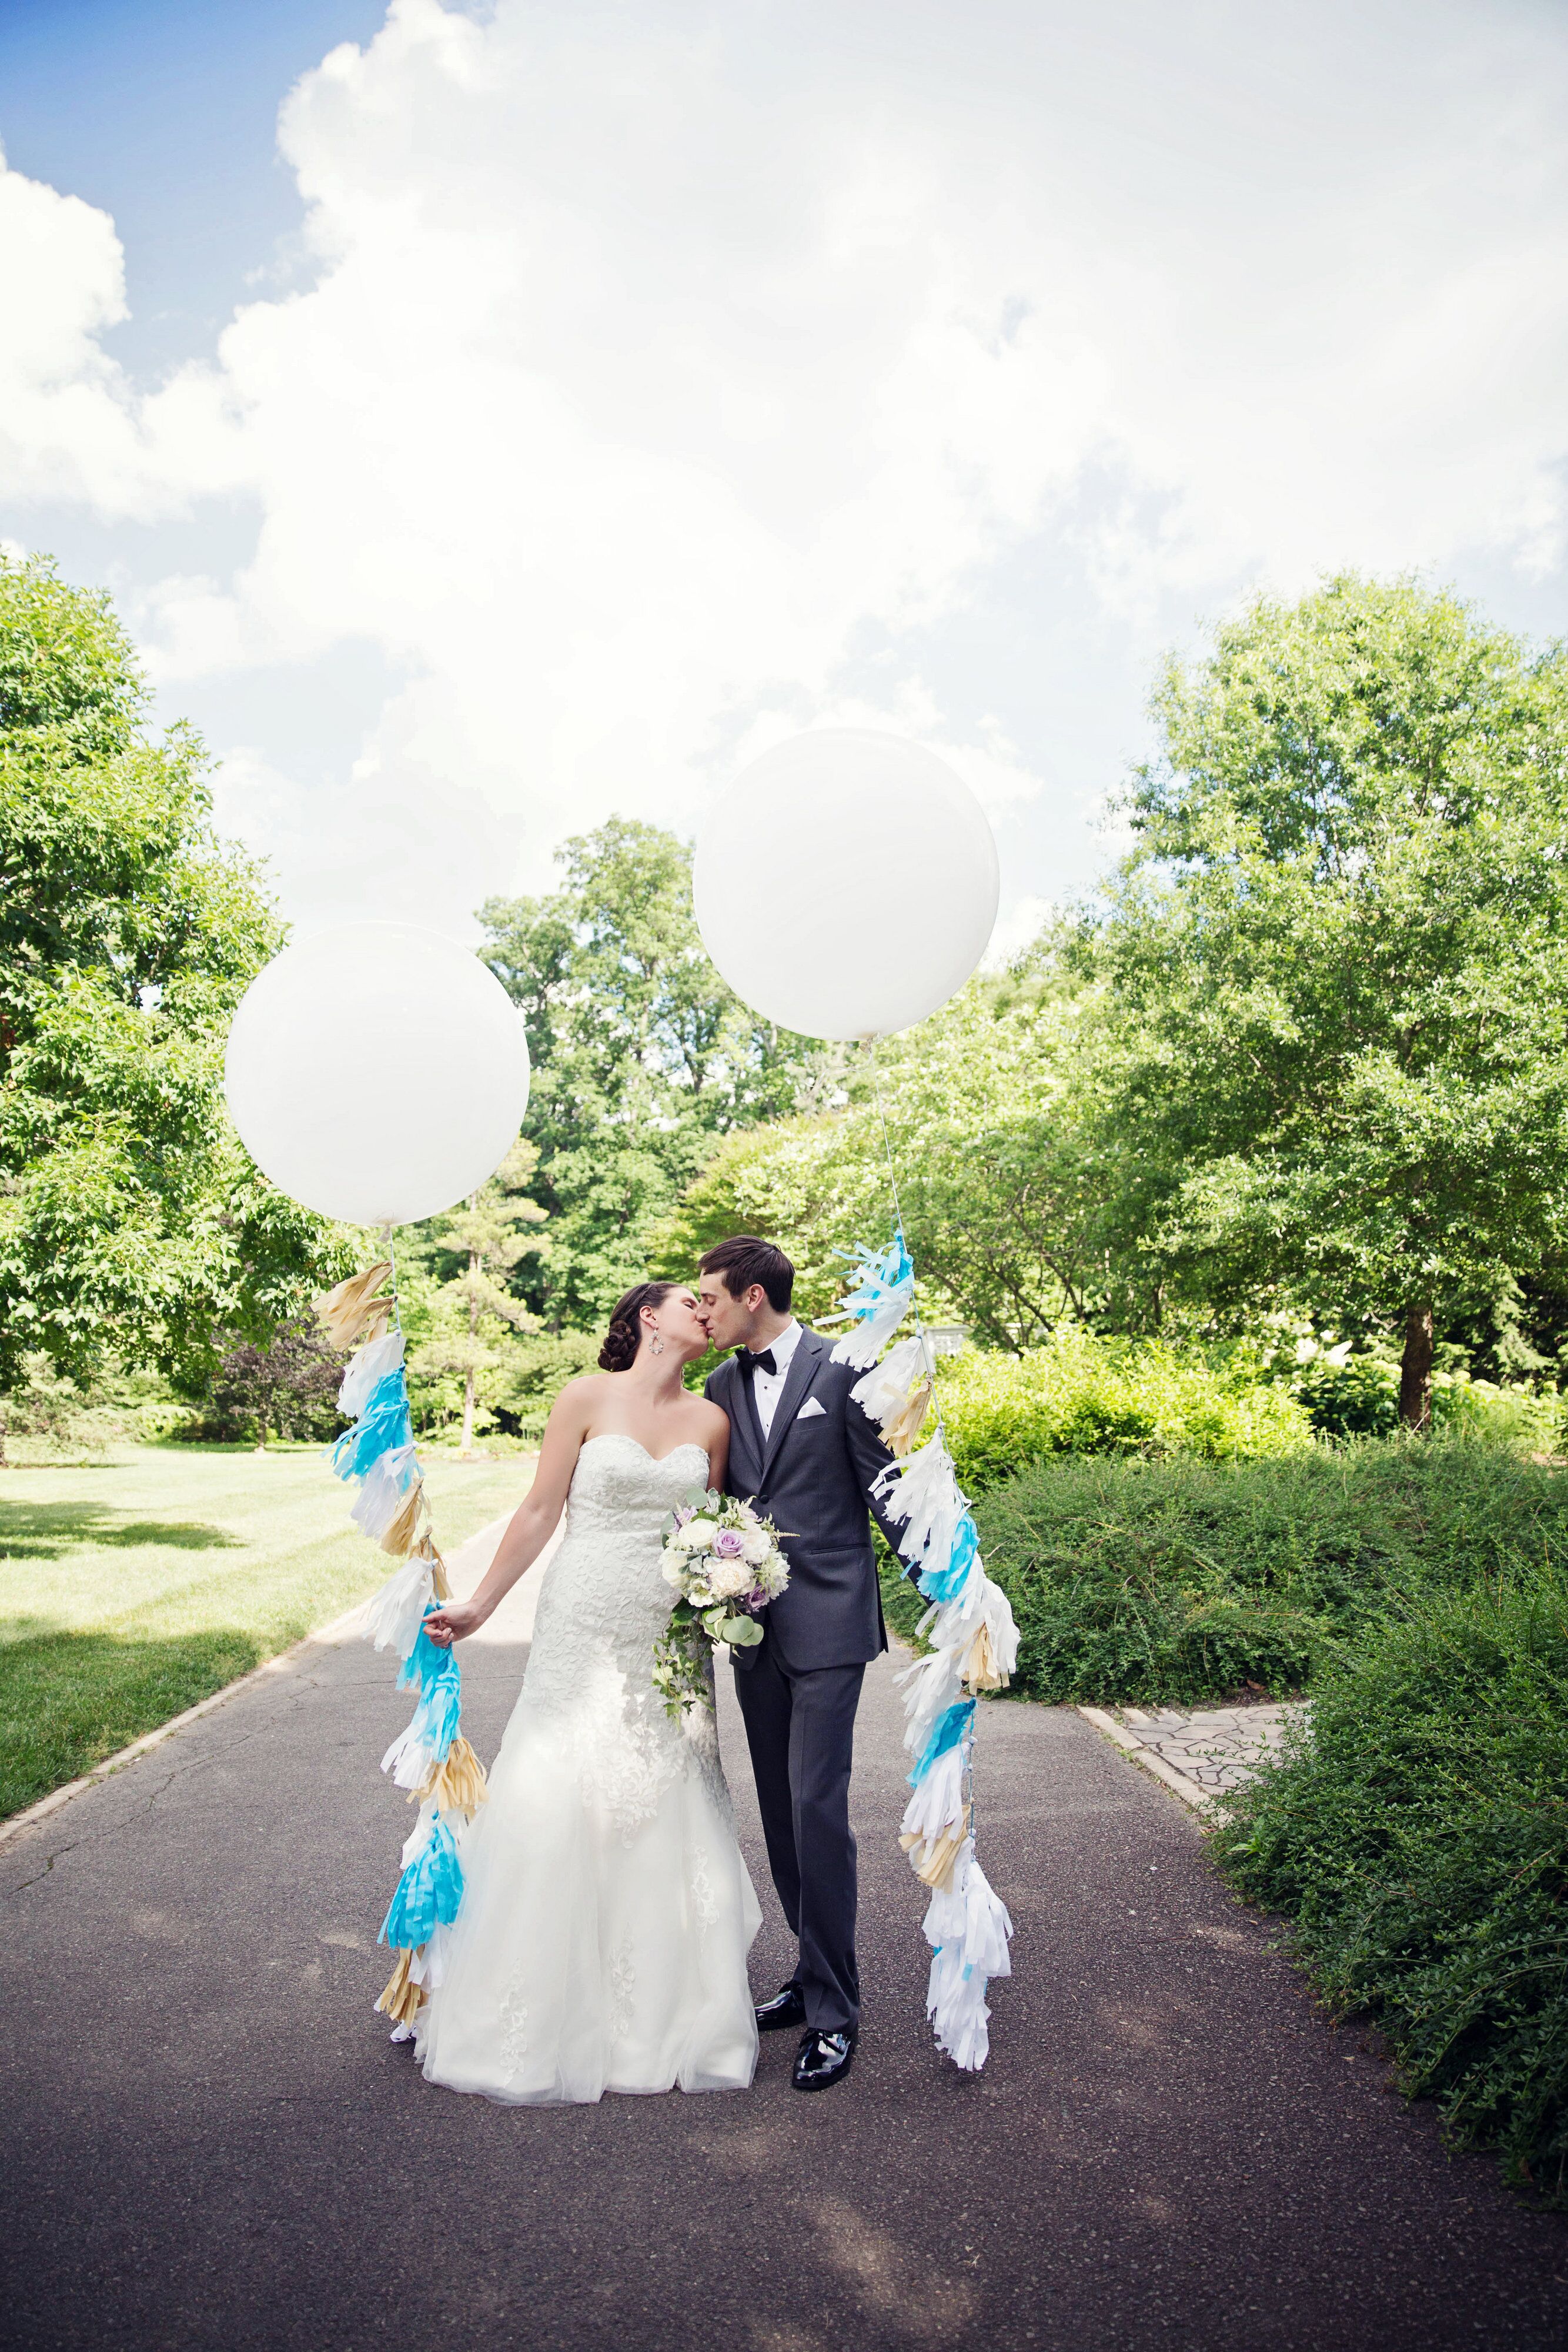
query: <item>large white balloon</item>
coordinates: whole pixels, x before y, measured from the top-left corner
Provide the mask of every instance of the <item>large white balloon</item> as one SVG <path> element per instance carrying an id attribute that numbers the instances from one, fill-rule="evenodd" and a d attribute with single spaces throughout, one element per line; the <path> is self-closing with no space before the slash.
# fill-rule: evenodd
<path id="1" fill-rule="evenodd" d="M 392 922 L 361 922 L 340 926 L 288 947 L 256 977 L 235 1012 L 227 1045 L 225 1085 L 231 1116 L 253 1160 L 277 1188 L 326 1216 L 379 1226 L 415 1221 L 446 1209 L 488 1180 L 517 1136 L 528 1098 L 529 1064 L 522 1019 L 499 982 L 473 952 L 428 929 Z"/>
<path id="2" fill-rule="evenodd" d="M 900 737 L 862 730 L 823 730 L 795 736 L 747 766 L 710 812 L 699 834 L 693 884 L 697 921 L 713 961 L 736 992 L 767 1019 L 805 1034 L 842 1040 L 889 1034 L 927 1016 L 964 984 L 986 950 L 998 908 L 999 874 L 991 828 L 972 792 L 936 754 Z"/>

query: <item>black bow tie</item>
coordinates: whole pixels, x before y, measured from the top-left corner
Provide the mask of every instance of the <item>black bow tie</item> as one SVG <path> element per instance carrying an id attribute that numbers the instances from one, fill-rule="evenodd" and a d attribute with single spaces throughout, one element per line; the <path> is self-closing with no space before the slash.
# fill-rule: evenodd
<path id="1" fill-rule="evenodd" d="M 759 1370 L 772 1376 L 777 1372 L 776 1360 L 771 1348 L 754 1352 L 744 1349 L 740 1350 L 740 1360 L 743 1367 L 749 1374 Z"/>

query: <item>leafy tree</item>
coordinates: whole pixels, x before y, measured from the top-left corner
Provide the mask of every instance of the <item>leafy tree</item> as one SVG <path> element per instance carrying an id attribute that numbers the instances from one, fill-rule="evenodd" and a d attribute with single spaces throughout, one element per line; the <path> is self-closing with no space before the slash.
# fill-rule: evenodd
<path id="1" fill-rule="evenodd" d="M 883 1235 L 894 1219 L 889 1153 L 930 1319 L 962 1319 L 985 1345 L 1015 1349 L 1039 1342 L 1063 1318 L 1128 1323 L 1126 1289 L 1102 1230 L 1109 1145 L 1085 1123 L 1076 1004 L 1051 938 L 1008 975 L 981 975 L 936 1016 L 849 1065 L 844 1111 L 734 1133 L 724 1140 L 659 1234 L 659 1263 L 666 1276 L 688 1275 L 702 1249 L 735 1232 L 754 1231 L 779 1241 L 796 1261 L 802 1313 L 822 1316 L 841 1292 L 846 1242 Z"/>
<path id="2" fill-rule="evenodd" d="M 705 953 L 691 908 L 689 848 L 667 831 L 618 817 L 557 853 L 565 878 L 559 891 L 540 898 L 491 899 L 480 911 L 489 940 L 481 952 L 524 1012 L 535 1073 L 528 1126 L 540 1155 L 530 1194 L 551 1219 L 548 1243 L 519 1273 L 522 1297 L 552 1328 L 600 1325 L 618 1295 L 646 1271 L 652 1235 L 724 1133 L 788 1113 L 831 1087 L 833 1059 L 758 1021 L 726 987 Z"/>
<path id="3" fill-rule="evenodd" d="M 211 1382 L 210 1409 L 202 1432 L 230 1440 L 254 1434 L 258 1451 L 265 1448 L 269 1433 L 292 1438 L 330 1437 L 342 1423 L 335 1403 L 343 1373 L 344 1354 L 329 1346 L 311 1318 L 303 1318 L 278 1327 L 265 1345 L 245 1340 L 224 1356 Z"/>
<path id="4" fill-rule="evenodd" d="M 337 1259 L 320 1223 L 266 1186 L 243 1153 L 221 1109 L 221 1055 L 229 1013 L 250 978 L 280 943 L 280 928 L 251 863 L 213 834 L 202 744 L 179 725 L 153 742 L 143 732 L 147 696 L 133 648 L 106 597 L 67 587 L 46 560 L 0 561 L 0 1391 L 13 1385 L 27 1355 L 45 1354 L 63 1374 L 87 1373 L 107 1349 L 127 1363 L 152 1362 L 198 1386 L 216 1360 L 214 1329 L 260 1339 L 300 1306 L 311 1280 L 334 1276 Z"/>
<path id="5" fill-rule="evenodd" d="M 1344 1328 L 1392 1331 L 1401 1352 L 1399 1413 L 1409 1426 L 1427 1424 L 1434 1345 L 1445 1324 L 1506 1307 L 1527 1276 L 1562 1291 L 1568 1134 L 1568 659 L 1557 646 L 1535 655 L 1447 593 L 1344 575 L 1291 605 L 1262 599 L 1218 634 L 1212 656 L 1190 670 L 1172 663 L 1155 698 L 1166 754 L 1139 776 L 1128 809 L 1137 838 L 1103 922 L 1080 943 L 1103 1074 L 1098 1131 L 1121 1144 L 1120 1224 L 1174 1294 L 1252 1309 L 1301 1305 Z"/>
<path id="6" fill-rule="evenodd" d="M 426 1261 L 441 1265 L 455 1259 L 459 1269 L 435 1289 L 422 1318 L 431 1331 L 413 1350 L 409 1370 L 418 1382 L 450 1375 L 462 1382 L 462 1453 L 472 1452 L 477 1399 L 484 1376 L 505 1367 L 507 1351 L 496 1342 L 538 1328 L 536 1318 L 503 1284 L 524 1258 L 537 1253 L 540 1245 L 533 1229 L 544 1222 L 545 1213 L 524 1192 L 537 1167 L 538 1152 L 532 1142 L 518 1140 L 496 1175 L 457 1209 L 428 1223 L 422 1237 Z"/>

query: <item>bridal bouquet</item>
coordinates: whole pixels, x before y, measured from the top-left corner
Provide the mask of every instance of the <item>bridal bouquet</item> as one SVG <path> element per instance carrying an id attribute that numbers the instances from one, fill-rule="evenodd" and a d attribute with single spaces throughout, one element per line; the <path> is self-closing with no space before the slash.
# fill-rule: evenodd
<path id="1" fill-rule="evenodd" d="M 713 1646 L 721 1642 L 738 1647 L 751 1647 L 762 1640 L 759 1614 L 789 1584 L 788 1566 L 779 1548 L 778 1530 L 747 1503 L 710 1491 L 694 1490 L 685 1505 L 676 1507 L 664 1543 L 664 1578 L 676 1594 L 668 1629 L 655 1645 L 653 1681 L 669 1714 L 678 1718 L 691 1703 L 711 1706 L 709 1669 Z"/>

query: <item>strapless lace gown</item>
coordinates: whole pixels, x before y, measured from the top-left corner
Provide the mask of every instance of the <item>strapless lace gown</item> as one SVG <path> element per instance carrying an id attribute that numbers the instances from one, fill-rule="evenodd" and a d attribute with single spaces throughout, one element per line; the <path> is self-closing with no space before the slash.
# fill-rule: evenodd
<path id="1" fill-rule="evenodd" d="M 444 1981 L 423 2010 L 415 2043 L 430 2082 L 519 2105 L 596 2101 L 602 2094 L 745 2088 L 752 2080 L 758 2044 L 746 1959 L 761 1916 L 737 1843 L 712 1712 L 673 1722 L 650 1685 L 653 1644 L 667 1622 L 671 1594 L 661 1575 L 662 1538 L 670 1509 L 707 1475 L 704 1450 L 686 1444 L 657 1461 L 631 1437 L 606 1433 L 584 1443 L 572 1480 L 563 1538 L 543 1578 L 524 1684 L 490 1776 L 490 1801 L 476 1815 L 461 1852 L 466 1885 Z"/>

